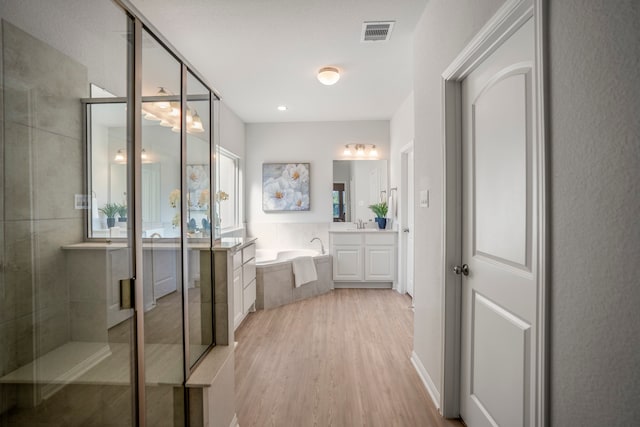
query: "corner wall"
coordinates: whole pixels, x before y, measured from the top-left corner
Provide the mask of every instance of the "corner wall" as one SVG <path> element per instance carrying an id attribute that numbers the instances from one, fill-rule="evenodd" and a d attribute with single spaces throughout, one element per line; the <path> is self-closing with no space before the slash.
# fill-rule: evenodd
<path id="1" fill-rule="evenodd" d="M 497 10 L 503 4 L 503 0 L 430 0 L 414 32 L 414 88 L 415 128 L 414 151 L 415 171 L 415 192 L 430 190 L 430 208 L 415 208 L 415 282 L 414 351 L 436 389 L 431 391 L 437 396 L 441 392 L 442 346 L 442 256 L 441 245 L 442 237 L 443 175 L 442 152 L 442 73 L 470 40 Z"/>

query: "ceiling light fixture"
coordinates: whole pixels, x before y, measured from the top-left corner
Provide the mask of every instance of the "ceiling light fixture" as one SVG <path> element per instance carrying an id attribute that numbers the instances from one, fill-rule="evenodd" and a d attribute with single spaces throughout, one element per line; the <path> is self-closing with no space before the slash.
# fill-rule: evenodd
<path id="1" fill-rule="evenodd" d="M 280 111 L 285 111 L 289 108 L 285 105 L 280 105 L 276 108 Z"/>
<path id="2" fill-rule="evenodd" d="M 349 145 L 345 145 L 345 148 L 343 152 L 343 155 L 348 156 L 350 156 L 352 154 L 350 149 Z"/>
<path id="3" fill-rule="evenodd" d="M 334 67 L 322 67 L 318 72 L 317 77 L 320 82 L 325 85 L 332 85 L 336 83 L 340 78 L 339 70 Z"/>

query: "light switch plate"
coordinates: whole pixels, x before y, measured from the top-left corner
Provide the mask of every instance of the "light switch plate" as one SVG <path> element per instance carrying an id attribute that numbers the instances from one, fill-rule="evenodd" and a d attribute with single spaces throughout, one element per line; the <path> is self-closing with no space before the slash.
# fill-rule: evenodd
<path id="1" fill-rule="evenodd" d="M 420 207 L 427 208 L 429 207 L 429 190 L 421 190 L 419 193 L 419 203 Z"/>

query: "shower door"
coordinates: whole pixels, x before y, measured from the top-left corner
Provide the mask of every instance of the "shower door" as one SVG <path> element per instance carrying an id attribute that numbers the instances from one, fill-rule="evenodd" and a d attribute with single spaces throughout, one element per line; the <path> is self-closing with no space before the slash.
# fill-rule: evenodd
<path id="1" fill-rule="evenodd" d="M 134 362 L 135 316 L 131 303 L 133 269 L 131 228 L 124 212 L 132 204 L 130 186 L 131 164 L 123 159 L 119 194 L 109 192 L 107 181 L 95 182 L 91 192 L 84 177 L 88 166 L 108 176 L 116 153 L 109 152 L 113 145 L 126 156 L 133 146 L 126 127 L 128 110 L 132 21 L 121 8 L 109 2 L 75 2 L 72 16 L 69 3 L 53 0 L 29 9 L 26 2 L 4 2 L 1 7 L 1 107 L 0 160 L 2 167 L 0 183 L 0 425 L 21 426 L 47 425 L 64 426 L 106 425 L 125 426 L 136 424 L 135 366 Z M 94 165 L 86 165 L 85 131 L 95 142 Z M 87 220 L 106 240 L 86 243 Z M 119 97 L 121 103 L 98 102 L 83 109 L 82 99 L 94 96 L 98 99 Z M 96 20 L 79 27 L 70 16 Z M 85 130 L 84 113 L 93 118 L 96 126 Z M 90 82 L 107 89 L 90 88 Z"/>

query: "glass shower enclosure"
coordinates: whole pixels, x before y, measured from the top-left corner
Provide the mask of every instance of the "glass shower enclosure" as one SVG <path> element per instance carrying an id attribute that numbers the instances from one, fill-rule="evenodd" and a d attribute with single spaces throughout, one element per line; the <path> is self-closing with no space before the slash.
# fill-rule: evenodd
<path id="1" fill-rule="evenodd" d="M 0 280 L 0 426 L 187 425 L 189 412 L 185 381 L 198 362 L 214 344 L 212 276 L 201 278 L 200 270 L 213 271 L 211 250 L 215 237 L 211 192 L 213 185 L 217 97 L 200 76 L 147 25 L 121 1 L 79 2 L 53 0 L 46 2 L 3 2 L 1 6 L 0 128 Z"/>

